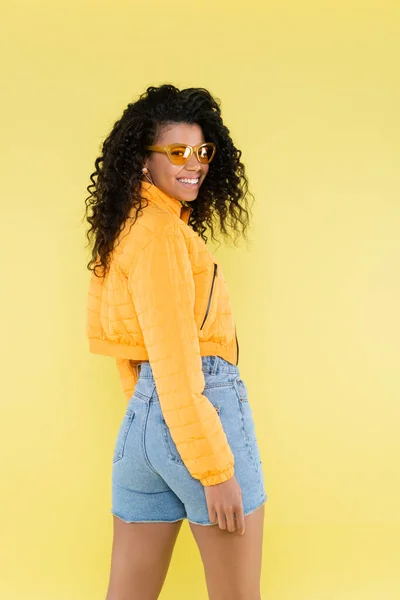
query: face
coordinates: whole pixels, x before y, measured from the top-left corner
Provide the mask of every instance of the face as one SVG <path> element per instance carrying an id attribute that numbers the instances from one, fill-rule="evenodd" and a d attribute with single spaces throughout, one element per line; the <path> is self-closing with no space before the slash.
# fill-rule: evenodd
<path id="1" fill-rule="evenodd" d="M 194 152 L 188 162 L 184 165 L 175 165 L 170 162 L 167 154 L 159 152 L 150 152 L 149 156 L 146 160 L 143 166 L 147 167 L 149 172 L 147 174 L 157 187 L 167 194 L 182 201 L 192 201 L 196 199 L 200 188 L 209 170 L 209 165 L 201 163 L 198 160 Z M 205 140 L 200 126 L 196 124 L 179 123 L 165 127 L 158 138 L 153 143 L 153 145 L 165 146 L 174 143 L 183 143 L 194 146 L 210 140 Z M 198 179 L 198 182 L 194 184 L 184 184 L 178 180 L 183 179 Z"/>

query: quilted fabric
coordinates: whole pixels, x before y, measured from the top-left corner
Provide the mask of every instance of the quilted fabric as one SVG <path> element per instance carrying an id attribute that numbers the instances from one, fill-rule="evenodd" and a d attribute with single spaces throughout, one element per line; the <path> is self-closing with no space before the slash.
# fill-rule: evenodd
<path id="1" fill-rule="evenodd" d="M 203 485 L 214 485 L 230 479 L 234 473 L 234 458 L 218 415 L 211 403 L 203 393 L 205 385 L 201 356 L 217 355 L 234 364 L 238 364 L 238 347 L 235 324 L 227 286 L 221 267 L 200 237 L 187 223 L 191 209 L 150 183 L 142 182 L 142 196 L 147 202 L 133 225 L 127 220 L 114 248 L 108 273 L 101 280 L 92 273 L 89 285 L 87 312 L 87 335 L 91 352 L 115 357 L 123 390 L 127 401 L 132 397 L 137 379 L 135 364 L 146 359 L 150 361 L 163 414 L 179 453 L 192 476 L 200 480 Z"/>

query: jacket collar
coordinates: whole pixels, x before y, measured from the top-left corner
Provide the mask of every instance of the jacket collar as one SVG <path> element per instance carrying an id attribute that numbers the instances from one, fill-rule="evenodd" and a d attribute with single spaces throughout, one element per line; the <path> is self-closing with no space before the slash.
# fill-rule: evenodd
<path id="1" fill-rule="evenodd" d="M 161 208 L 175 214 L 183 220 L 187 225 L 191 211 L 194 209 L 191 207 L 182 205 L 181 201 L 167 194 L 155 185 L 146 181 L 142 181 L 141 196 L 152 202 Z"/>

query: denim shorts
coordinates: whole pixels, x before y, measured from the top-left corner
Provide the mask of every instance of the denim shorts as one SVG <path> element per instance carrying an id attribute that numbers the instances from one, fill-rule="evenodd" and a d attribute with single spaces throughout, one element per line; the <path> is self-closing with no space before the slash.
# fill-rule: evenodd
<path id="1" fill-rule="evenodd" d="M 138 365 L 139 376 L 133 395 L 129 401 L 118 432 L 113 454 L 112 473 L 112 506 L 111 513 L 126 522 L 174 522 L 184 519 L 199 525 L 214 525 L 209 519 L 204 488 L 198 479 L 193 478 L 181 459 L 163 416 L 150 363 L 146 361 Z M 234 457 L 234 472 L 242 491 L 242 498 L 245 516 L 254 511 L 266 502 L 267 498 L 264 486 L 264 479 L 253 417 L 246 386 L 240 375 L 238 367 L 217 356 L 201 356 L 205 383 L 204 394 L 217 410 Z"/>

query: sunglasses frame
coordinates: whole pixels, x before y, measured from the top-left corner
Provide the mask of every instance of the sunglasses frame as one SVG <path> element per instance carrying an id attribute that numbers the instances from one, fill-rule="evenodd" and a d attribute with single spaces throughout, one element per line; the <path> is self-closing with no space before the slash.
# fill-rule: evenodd
<path id="1" fill-rule="evenodd" d="M 216 152 L 216 144 L 212 142 L 206 142 L 193 146 L 188 144 L 180 143 L 175 143 L 164 146 L 145 146 L 145 149 L 153 151 L 158 152 L 166 153 L 171 163 L 175 165 L 183 165 L 187 163 L 190 159 L 193 153 L 195 153 L 197 160 L 202 164 L 210 164 L 214 157 Z M 175 163 L 172 158 L 171 154 L 171 150 L 176 147 L 181 147 L 179 146 L 184 146 L 190 149 L 190 155 L 186 158 L 184 163 Z M 213 152 L 210 159 L 205 163 L 200 160 L 199 155 L 199 149 L 205 145 L 209 145 L 212 146 Z"/>

